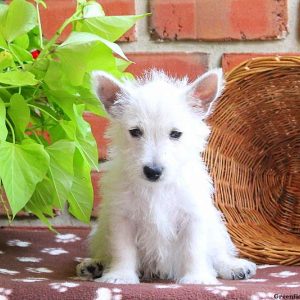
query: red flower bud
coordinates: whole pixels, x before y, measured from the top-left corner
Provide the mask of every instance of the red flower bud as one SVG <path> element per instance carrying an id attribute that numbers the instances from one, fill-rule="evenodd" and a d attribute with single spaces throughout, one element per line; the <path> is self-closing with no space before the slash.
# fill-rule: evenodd
<path id="1" fill-rule="evenodd" d="M 32 53 L 31 54 L 34 59 L 38 59 L 37 58 L 39 55 L 41 51 L 39 50 L 34 50 L 30 52 Z"/>

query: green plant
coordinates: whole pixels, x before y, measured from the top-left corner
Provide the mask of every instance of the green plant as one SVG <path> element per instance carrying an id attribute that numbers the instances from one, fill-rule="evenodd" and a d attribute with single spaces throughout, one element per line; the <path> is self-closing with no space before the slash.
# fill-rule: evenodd
<path id="1" fill-rule="evenodd" d="M 39 5 L 47 6 L 43 0 L 37 0 L 32 4 L 25 0 L 14 0 L 9 4 L 0 4 L 0 172 L 1 202 L 4 206 L 3 190 L 7 196 L 13 218 L 22 209 L 34 214 L 50 227 L 50 223 L 47 216 L 53 216 L 53 208 L 63 209 L 67 200 L 70 213 L 82 222 L 89 222 L 93 199 L 90 171 L 98 168 L 98 156 L 96 144 L 89 125 L 83 118 L 84 110 L 99 115 L 105 115 L 104 110 L 91 91 L 90 82 L 90 72 L 95 69 L 107 71 L 117 77 L 132 76 L 124 71 L 130 63 L 118 45 L 113 43 L 143 16 L 105 16 L 101 5 L 94 1 L 77 0 L 77 7 L 73 15 L 65 21 L 50 41 L 43 38 L 42 27 L 39 14 Z M 57 39 L 68 25 L 72 25 L 72 32 L 62 44 L 57 44 Z"/>

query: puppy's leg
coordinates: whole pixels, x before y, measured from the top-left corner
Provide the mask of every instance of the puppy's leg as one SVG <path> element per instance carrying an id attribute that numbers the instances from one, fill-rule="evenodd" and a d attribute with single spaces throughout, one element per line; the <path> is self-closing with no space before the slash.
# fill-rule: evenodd
<path id="1" fill-rule="evenodd" d="M 211 263 L 208 251 L 207 244 L 207 240 L 208 236 L 205 228 L 205 224 L 201 223 L 196 220 L 190 220 L 186 227 L 181 231 L 179 238 L 181 245 L 182 254 L 181 259 L 181 271 L 182 275 L 177 281 L 178 283 L 183 284 L 217 284 L 216 274 Z"/>
<path id="2" fill-rule="evenodd" d="M 103 267 L 100 261 L 92 259 L 86 259 L 76 266 L 76 272 L 79 277 L 82 277 L 88 279 L 93 279 L 101 277 L 101 276 L 103 272 Z"/>
<path id="3" fill-rule="evenodd" d="M 135 230 L 133 225 L 128 218 L 121 216 L 111 216 L 109 226 L 111 236 L 108 237 L 111 256 L 111 262 L 107 269 L 105 269 L 102 277 L 95 281 L 110 283 L 123 284 L 134 284 L 139 283 L 139 279 L 137 273 L 137 251 L 135 243 Z"/>
<path id="4" fill-rule="evenodd" d="M 107 219 L 105 215 L 106 214 L 102 214 L 100 220 L 99 218 L 97 226 L 93 227 L 92 231 L 89 236 L 89 253 L 91 258 L 84 259 L 81 263 L 76 266 L 76 270 L 77 276 L 82 277 L 88 279 L 93 279 L 101 277 L 103 272 L 104 266 L 108 265 L 110 257 L 107 253 L 107 244 L 108 244 L 106 235 L 108 230 L 107 225 Z"/>
<path id="5" fill-rule="evenodd" d="M 219 277 L 223 279 L 228 279 L 237 280 L 248 279 L 255 275 L 256 273 L 256 267 L 255 263 L 253 263 L 245 259 L 243 259 L 231 256 L 232 257 L 228 256 L 222 258 L 218 258 L 217 261 L 216 267 L 215 267 Z"/>
<path id="6" fill-rule="evenodd" d="M 210 233 L 211 239 L 210 239 L 212 250 L 211 249 L 213 263 L 214 267 L 220 278 L 225 279 L 231 279 L 236 280 L 247 279 L 255 275 L 256 271 L 256 265 L 253 263 L 245 259 L 241 259 L 237 257 L 237 252 L 224 223 L 222 221 L 220 217 L 218 222 L 214 223 L 210 229 Z"/>

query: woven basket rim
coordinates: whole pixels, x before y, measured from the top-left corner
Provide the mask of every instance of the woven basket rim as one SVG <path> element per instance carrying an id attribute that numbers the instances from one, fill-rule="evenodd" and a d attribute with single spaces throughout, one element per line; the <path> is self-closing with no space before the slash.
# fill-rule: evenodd
<path id="1" fill-rule="evenodd" d="M 229 71 L 225 73 L 225 80 L 227 85 L 232 82 L 237 81 L 245 77 L 245 76 L 268 71 L 278 68 L 285 67 L 300 67 L 300 56 L 278 55 L 271 56 L 260 56 L 251 58 L 242 62 Z"/>

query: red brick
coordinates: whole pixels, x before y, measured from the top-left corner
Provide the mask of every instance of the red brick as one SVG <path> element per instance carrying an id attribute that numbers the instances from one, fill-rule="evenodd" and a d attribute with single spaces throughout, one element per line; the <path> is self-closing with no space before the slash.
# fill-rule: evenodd
<path id="1" fill-rule="evenodd" d="M 188 0 L 184 1 L 178 0 L 154 0 L 150 2 L 150 7 L 152 14 L 150 27 L 152 36 L 155 39 L 168 39 L 172 40 L 187 39 L 197 39 L 196 26 L 197 15 L 196 2 L 195 0 Z"/>
<path id="2" fill-rule="evenodd" d="M 99 205 L 101 202 L 101 195 L 99 182 L 101 177 L 101 172 L 99 172 L 93 171 L 91 175 L 93 188 L 94 194 L 94 200 L 92 213 L 92 217 L 97 217 L 98 213 L 98 209 Z"/>
<path id="3" fill-rule="evenodd" d="M 107 148 L 108 140 L 104 137 L 104 133 L 109 123 L 108 119 L 103 117 L 100 117 L 90 113 L 85 113 L 84 118 L 87 122 L 89 122 L 91 126 L 92 132 L 96 140 L 98 148 L 99 157 L 100 161 L 102 159 L 106 159 L 107 155 Z"/>
<path id="4" fill-rule="evenodd" d="M 150 5 L 152 14 L 151 23 L 151 32 L 154 39 L 180 40 L 189 39 L 214 41 L 215 40 L 256 40 L 279 39 L 283 38 L 287 31 L 287 0 L 224 0 L 220 1 L 204 0 L 188 0 L 184 1 L 178 0 L 153 0 Z"/>
<path id="5" fill-rule="evenodd" d="M 186 52 L 157 52 L 153 53 L 141 52 L 136 53 L 127 53 L 128 58 L 134 62 L 127 70 L 137 76 L 139 76 L 143 74 L 146 69 L 154 68 L 161 69 L 165 71 L 169 74 L 176 77 L 182 77 L 187 75 L 192 80 L 197 77 L 208 69 L 208 60 L 209 56 L 205 53 L 193 52 L 190 53 Z"/>
<path id="6" fill-rule="evenodd" d="M 76 6 L 76 1 L 72 0 L 46 0 L 47 5 L 47 9 L 44 9 L 41 5 L 40 12 L 42 21 L 43 29 L 44 34 L 46 38 L 50 38 L 54 35 L 56 31 L 66 19 L 72 15 L 75 10 Z M 106 15 L 130 15 L 135 14 L 135 0 L 100 0 L 98 1 L 103 7 Z M 136 34 L 135 29 L 131 29 L 121 37 L 120 41 L 134 41 L 136 38 Z M 59 41 L 63 41 L 68 35 L 71 29 L 70 25 L 63 33 Z"/>
<path id="7" fill-rule="evenodd" d="M 275 56 L 293 56 L 295 55 L 299 57 L 300 53 L 227 53 L 222 55 L 222 67 L 225 73 L 231 70 L 243 62 L 252 58 L 260 57 Z"/>

